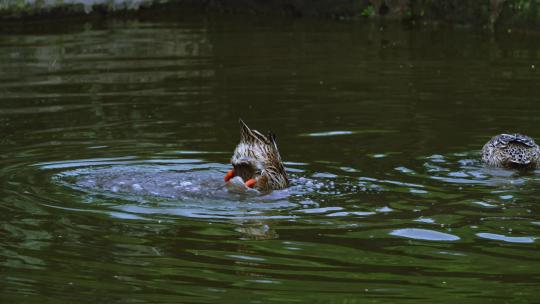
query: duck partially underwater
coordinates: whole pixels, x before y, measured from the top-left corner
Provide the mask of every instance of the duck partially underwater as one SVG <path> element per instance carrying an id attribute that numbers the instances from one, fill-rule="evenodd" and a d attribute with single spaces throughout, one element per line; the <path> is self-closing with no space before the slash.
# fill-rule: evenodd
<path id="1" fill-rule="evenodd" d="M 246 187 L 256 189 L 262 192 L 268 192 L 272 190 L 284 189 L 290 184 L 278 150 L 275 134 L 269 132 L 267 137 L 256 130 L 250 129 L 240 118 L 240 141 L 234 151 L 231 161 L 233 168 L 224 177 L 225 183 L 237 176 L 241 177 L 244 182 Z"/>
<path id="2" fill-rule="evenodd" d="M 540 168 L 540 148 L 531 137 L 525 135 L 514 133 L 516 134 L 500 134 L 493 137 L 483 146 L 482 153 L 482 158 L 483 162 L 490 166 L 517 169 L 531 169 Z"/>

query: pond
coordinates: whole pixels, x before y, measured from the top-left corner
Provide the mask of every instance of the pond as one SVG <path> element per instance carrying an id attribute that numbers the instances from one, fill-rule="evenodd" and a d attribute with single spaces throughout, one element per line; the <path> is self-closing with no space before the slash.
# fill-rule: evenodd
<path id="1" fill-rule="evenodd" d="M 1 299 L 17 303 L 337 303 L 530 302 L 540 298 L 540 171 L 526 172 L 484 168 L 479 160 L 479 149 L 493 135 L 505 132 L 522 132 L 540 140 L 540 39 L 509 33 L 493 34 L 464 29 L 408 28 L 398 24 L 356 23 L 263 17 L 211 17 L 194 15 L 176 19 L 53 21 L 8 26 L 0 37 L 0 257 Z M 222 181 L 239 135 L 239 117 L 255 130 L 275 132 L 292 187 L 266 195 L 233 194 L 222 188 Z"/>

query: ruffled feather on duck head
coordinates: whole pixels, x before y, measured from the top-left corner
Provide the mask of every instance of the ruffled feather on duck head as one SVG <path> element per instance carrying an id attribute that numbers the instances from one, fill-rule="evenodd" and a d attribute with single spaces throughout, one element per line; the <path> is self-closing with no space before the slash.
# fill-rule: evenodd
<path id="1" fill-rule="evenodd" d="M 224 179 L 227 181 L 234 176 L 239 176 L 245 181 L 247 186 L 256 188 L 261 191 L 268 191 L 286 188 L 289 183 L 278 149 L 276 142 L 276 137 L 272 132 L 265 136 L 257 130 L 250 129 L 240 118 L 240 142 L 236 147 L 231 160 L 233 168 Z"/>

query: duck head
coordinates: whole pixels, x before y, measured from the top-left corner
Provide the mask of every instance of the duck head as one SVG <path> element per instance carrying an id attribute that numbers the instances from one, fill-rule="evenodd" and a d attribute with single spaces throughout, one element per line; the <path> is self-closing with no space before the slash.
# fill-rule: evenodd
<path id="1" fill-rule="evenodd" d="M 240 118 L 240 141 L 234 151 L 231 161 L 233 169 L 228 172 L 223 180 L 227 181 L 236 176 L 241 177 L 247 187 L 258 189 L 260 191 L 268 191 L 286 188 L 289 183 L 278 149 L 275 135 L 271 133 L 265 136 L 256 130 L 250 129 Z"/>

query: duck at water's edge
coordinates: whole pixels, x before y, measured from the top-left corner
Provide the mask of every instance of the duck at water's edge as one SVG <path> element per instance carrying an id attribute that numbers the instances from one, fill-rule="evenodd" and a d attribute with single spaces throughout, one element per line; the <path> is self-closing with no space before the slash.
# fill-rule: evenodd
<path id="1" fill-rule="evenodd" d="M 490 166 L 499 167 L 518 169 L 531 169 L 540 168 L 540 148 L 531 137 L 515 133 L 517 134 L 499 134 L 490 139 L 484 146 L 482 150 L 482 158 L 483 162 Z"/>
<path id="2" fill-rule="evenodd" d="M 239 144 L 237 146 L 231 159 L 231 163 L 233 167 L 226 175 L 224 179 L 226 182 L 236 176 L 241 177 L 247 187 L 256 189 L 262 192 L 267 192 L 273 190 L 283 189 L 287 187 L 289 183 L 278 149 L 275 135 L 270 133 L 266 136 L 255 130 L 250 129 L 240 118 L 241 132 L 241 136 Z"/>

